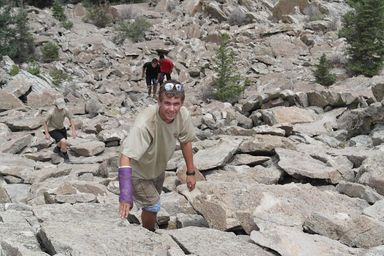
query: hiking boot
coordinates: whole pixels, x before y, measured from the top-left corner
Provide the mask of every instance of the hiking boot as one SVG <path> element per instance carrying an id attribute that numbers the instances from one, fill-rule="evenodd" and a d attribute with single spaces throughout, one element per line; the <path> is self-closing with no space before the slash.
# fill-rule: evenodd
<path id="1" fill-rule="evenodd" d="M 70 163 L 71 161 L 70 160 L 67 152 L 62 152 L 62 156 L 64 159 L 64 163 Z"/>
<path id="2" fill-rule="evenodd" d="M 53 152 L 59 154 L 61 150 L 60 151 L 60 147 L 59 149 L 56 145 L 53 150 Z"/>

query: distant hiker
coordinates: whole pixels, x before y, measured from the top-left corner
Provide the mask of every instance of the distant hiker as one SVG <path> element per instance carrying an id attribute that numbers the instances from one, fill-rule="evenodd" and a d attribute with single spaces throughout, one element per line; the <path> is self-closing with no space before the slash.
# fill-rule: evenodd
<path id="1" fill-rule="evenodd" d="M 172 61 L 168 58 L 166 58 L 165 59 L 164 54 L 159 54 L 160 74 L 159 72 L 158 79 L 160 86 L 163 82 L 165 77 L 166 77 L 166 80 L 171 80 L 171 74 L 173 70 L 174 65 Z"/>
<path id="2" fill-rule="evenodd" d="M 67 152 L 68 150 L 67 133 L 66 128 L 64 125 L 64 120 L 66 116 L 69 120 L 72 133 L 72 137 L 76 138 L 76 132 L 74 122 L 72 115 L 68 110 L 66 106 L 65 102 L 63 98 L 58 98 L 55 102 L 55 107 L 49 111 L 46 118 L 44 123 L 45 135 L 46 139 L 48 140 L 52 137 L 57 144 L 53 151 L 63 157 L 65 163 L 70 163 L 69 157 Z"/>
<path id="3" fill-rule="evenodd" d="M 121 218 L 127 218 L 129 212 L 133 205 L 133 201 L 142 211 L 141 218 L 143 227 L 154 232 L 157 214 L 160 210 L 160 196 L 163 186 L 166 167 L 176 148 L 176 140 L 180 141 L 180 146 L 183 154 L 187 169 L 187 175 L 186 182 L 189 190 L 192 191 L 195 187 L 196 181 L 193 160 L 192 142 L 195 137 L 194 129 L 191 117 L 188 110 L 183 105 L 185 94 L 183 85 L 176 81 L 171 80 L 160 86 L 158 98 L 158 104 L 150 106 L 138 114 L 129 134 L 122 147 L 118 172 L 120 190 L 119 203 L 120 201 L 119 213 Z"/>
<path id="4" fill-rule="evenodd" d="M 146 62 L 143 66 L 142 72 L 142 76 L 144 79 L 144 74 L 145 72 L 145 77 L 146 83 L 148 90 L 148 96 L 151 96 L 152 86 L 153 88 L 153 97 L 156 97 L 157 86 L 158 82 L 158 75 L 160 72 L 160 66 L 158 61 L 155 57 L 151 62 Z"/>

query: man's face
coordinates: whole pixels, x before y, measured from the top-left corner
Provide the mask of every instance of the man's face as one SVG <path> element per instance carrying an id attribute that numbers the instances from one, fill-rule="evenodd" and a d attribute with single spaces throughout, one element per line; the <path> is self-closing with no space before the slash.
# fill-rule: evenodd
<path id="1" fill-rule="evenodd" d="M 152 67 L 155 68 L 158 64 L 158 62 L 152 62 Z"/>
<path id="2" fill-rule="evenodd" d="M 170 123 L 175 119 L 177 114 L 178 114 L 183 103 L 181 98 L 179 97 L 168 97 L 164 94 L 161 101 L 159 98 L 159 112 L 160 116 L 166 123 Z"/>

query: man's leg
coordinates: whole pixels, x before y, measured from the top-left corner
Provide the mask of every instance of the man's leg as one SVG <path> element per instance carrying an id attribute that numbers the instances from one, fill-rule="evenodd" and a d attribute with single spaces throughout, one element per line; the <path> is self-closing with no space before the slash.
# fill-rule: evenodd
<path id="1" fill-rule="evenodd" d="M 59 142 L 58 144 L 60 148 L 61 152 L 67 152 L 68 146 L 67 140 L 64 138 L 62 138 Z"/>
<path id="2" fill-rule="evenodd" d="M 151 92 L 152 86 L 151 85 L 147 85 L 148 92 L 148 96 L 151 96 Z"/>
<path id="3" fill-rule="evenodd" d="M 60 141 L 64 138 L 63 133 L 62 134 L 61 130 L 56 129 L 49 132 L 49 133 L 51 137 L 55 139 L 56 145 L 53 150 L 54 153 L 60 154 L 61 150 L 61 145 Z"/>
<path id="4" fill-rule="evenodd" d="M 142 211 L 141 218 L 142 223 L 143 227 L 151 231 L 155 231 L 155 226 L 157 218 L 157 214 L 158 213 L 154 212 L 147 211 L 143 209 Z"/>
<path id="5" fill-rule="evenodd" d="M 137 179 L 133 177 L 132 182 L 133 186 L 134 198 L 140 205 L 146 205 L 142 209 L 141 220 L 142 226 L 149 230 L 154 231 L 156 227 L 157 215 L 161 208 L 160 201 L 160 195 L 162 190 L 163 182 L 164 184 L 165 172 L 157 178 L 149 180 Z"/>
<path id="6" fill-rule="evenodd" d="M 146 83 L 148 91 L 148 96 L 151 96 L 151 78 L 150 77 L 146 77 Z"/>
<path id="7" fill-rule="evenodd" d="M 159 79 L 158 83 L 159 81 L 160 87 L 163 83 L 164 79 L 164 73 L 160 73 Z"/>
<path id="8" fill-rule="evenodd" d="M 63 156 L 65 164 L 70 162 L 69 157 L 67 151 L 68 151 L 68 147 L 67 134 L 67 132 L 65 128 L 61 130 L 61 132 L 63 137 L 60 141 L 60 148 L 62 156 Z"/>
<path id="9" fill-rule="evenodd" d="M 70 162 L 69 157 L 67 152 L 68 150 L 68 143 L 66 139 L 64 138 L 59 142 L 60 144 L 60 148 L 62 157 L 64 158 L 64 162 L 67 163 L 69 163 Z"/>
<path id="10" fill-rule="evenodd" d="M 156 96 L 157 90 L 157 80 L 155 79 L 153 79 L 153 98 L 157 97 Z"/>

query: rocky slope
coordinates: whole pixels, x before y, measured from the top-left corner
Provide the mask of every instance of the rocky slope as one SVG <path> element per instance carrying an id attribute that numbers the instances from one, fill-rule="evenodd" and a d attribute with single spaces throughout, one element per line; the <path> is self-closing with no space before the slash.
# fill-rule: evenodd
<path id="1" fill-rule="evenodd" d="M 4 55 L 0 65 L 1 82 L 0 99 L 0 217 L 1 255 L 275 255 L 384 255 L 384 74 L 372 78 L 358 77 L 349 78 L 343 68 L 345 41 L 337 36 L 341 17 L 349 8 L 344 1 L 269 0 L 219 1 L 189 0 L 160 0 L 149 3 L 112 6 L 111 13 L 123 19 L 143 15 L 154 25 L 142 43 L 127 42 L 120 46 L 113 44 L 113 26 L 101 29 L 82 21 L 86 11 L 78 1 L 66 6 L 66 14 L 75 26 L 67 31 L 53 18 L 50 10 L 28 7 L 30 25 L 38 48 L 49 40 L 60 45 L 60 61 L 41 64 L 41 76 L 34 76 L 27 72 L 27 63 L 15 77 L 8 74 L 14 62 Z M 199 182 L 194 192 L 188 192 L 184 184 L 185 172 L 181 151 L 177 150 L 167 167 L 167 174 L 158 222 L 160 229 L 153 234 L 136 225 L 120 220 L 117 213 L 118 183 L 116 179 L 119 147 L 127 135 L 137 111 L 157 101 L 146 96 L 146 87 L 140 75 L 143 63 L 157 56 L 158 50 L 165 52 L 177 65 L 173 76 L 186 85 L 186 105 L 192 113 L 197 135 L 194 147 Z M 239 70 L 250 82 L 239 102 L 234 105 L 207 99 L 214 78 L 213 61 L 220 31 L 231 35 Z M 70 110 L 75 114 L 78 138 L 70 138 L 72 164 L 65 164 L 52 151 L 54 142 L 44 140 L 42 124 L 45 113 L 52 105 L 55 98 L 64 95 Z M 333 70 L 338 79 L 333 86 L 326 88 L 314 82 L 312 67 L 323 53 L 337 65 Z M 54 86 L 48 71 L 54 67 L 64 71 L 72 78 L 58 86 Z"/>

